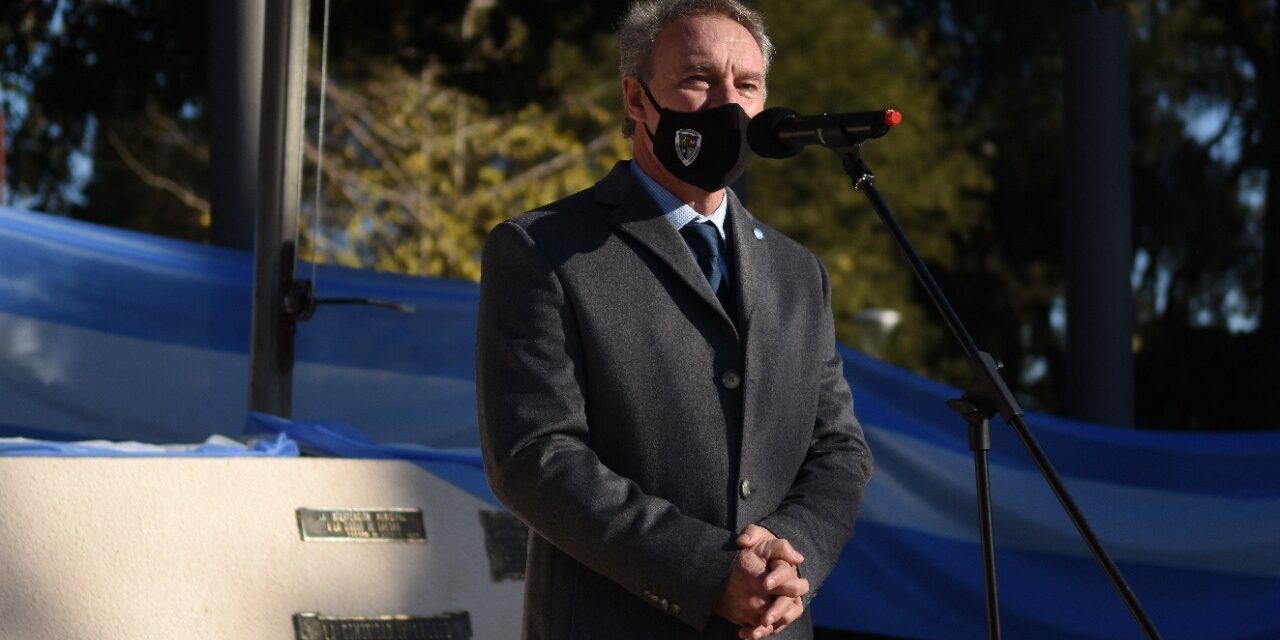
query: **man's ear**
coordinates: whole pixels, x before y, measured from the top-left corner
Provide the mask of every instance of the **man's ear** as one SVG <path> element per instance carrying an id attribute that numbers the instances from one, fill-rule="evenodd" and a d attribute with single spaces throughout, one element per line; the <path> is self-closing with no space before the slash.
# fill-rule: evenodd
<path id="1" fill-rule="evenodd" d="M 632 119 L 638 121 L 638 127 L 642 127 L 646 119 L 649 106 L 642 87 L 637 77 L 633 75 L 627 75 L 622 78 L 622 87 L 624 103 L 628 116 Z"/>

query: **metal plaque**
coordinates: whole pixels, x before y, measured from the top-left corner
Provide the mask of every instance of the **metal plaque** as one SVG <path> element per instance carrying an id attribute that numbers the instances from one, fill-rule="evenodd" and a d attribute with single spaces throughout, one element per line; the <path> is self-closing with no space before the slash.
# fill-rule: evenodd
<path id="1" fill-rule="evenodd" d="M 523 580 L 525 576 L 528 538 L 528 529 L 522 522 L 509 513 L 502 511 L 487 511 L 481 510 L 480 517 L 485 534 L 486 551 L 489 558 L 492 578 L 495 582 L 503 580 Z"/>
<path id="2" fill-rule="evenodd" d="M 296 514 L 301 537 L 305 541 L 413 542 L 420 543 L 427 541 L 422 511 L 417 509 L 338 509 L 298 508 Z"/>
<path id="3" fill-rule="evenodd" d="M 469 614 L 464 611 L 447 613 L 431 617 L 417 617 L 401 615 L 392 615 L 361 617 L 342 617 L 326 616 L 315 613 L 298 613 L 293 616 L 296 640 L 469 640 L 472 636 Z"/>

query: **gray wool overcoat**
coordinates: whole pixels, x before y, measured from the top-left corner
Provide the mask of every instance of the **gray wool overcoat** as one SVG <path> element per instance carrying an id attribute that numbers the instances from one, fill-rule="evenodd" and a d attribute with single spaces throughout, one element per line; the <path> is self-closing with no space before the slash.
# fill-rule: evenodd
<path id="1" fill-rule="evenodd" d="M 737 552 L 733 538 L 748 524 L 756 523 L 791 542 L 806 559 L 799 570 L 815 591 L 829 574 L 851 531 L 873 465 L 835 347 L 828 275 L 807 249 L 753 219 L 730 190 L 726 232 L 736 310 L 725 313 L 686 245 L 623 161 L 594 187 L 496 226 L 484 247 L 477 345 L 477 389 L 481 442 L 488 480 L 497 498 L 531 528 L 523 621 L 526 639 L 736 638 L 736 628 L 714 613 Z M 810 638 L 813 629 L 807 613 L 779 637 Z"/>

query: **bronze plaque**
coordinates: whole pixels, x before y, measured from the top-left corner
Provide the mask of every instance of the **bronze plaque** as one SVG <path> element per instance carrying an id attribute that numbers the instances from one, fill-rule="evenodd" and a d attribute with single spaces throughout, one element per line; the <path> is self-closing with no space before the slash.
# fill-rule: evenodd
<path id="1" fill-rule="evenodd" d="M 326 616 L 315 613 L 298 613 L 293 616 L 296 640 L 469 640 L 472 636 L 469 615 L 466 611 L 446 613 L 438 616 L 420 617 L 393 615 L 362 617 L 346 617 Z"/>
<path id="2" fill-rule="evenodd" d="M 525 576 L 528 538 L 528 529 L 522 522 L 508 512 L 481 510 L 480 516 L 485 535 L 486 552 L 489 558 L 492 579 L 496 582 L 503 580 L 523 580 Z"/>
<path id="3" fill-rule="evenodd" d="M 421 509 L 335 509 L 299 508 L 296 513 L 302 540 L 307 541 L 413 542 L 426 542 L 426 534 Z"/>

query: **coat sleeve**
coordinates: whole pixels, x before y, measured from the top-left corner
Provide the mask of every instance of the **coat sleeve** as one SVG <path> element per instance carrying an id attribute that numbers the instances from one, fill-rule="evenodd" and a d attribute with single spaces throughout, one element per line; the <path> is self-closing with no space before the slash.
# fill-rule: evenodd
<path id="1" fill-rule="evenodd" d="M 557 272 L 524 228 L 508 221 L 494 229 L 484 247 L 477 338 L 477 386 L 479 426 L 486 473 L 495 495 L 515 515 L 561 551 L 651 603 L 659 593 L 668 613 L 696 628 L 704 628 L 717 605 L 737 553 L 733 532 L 682 514 L 671 502 L 643 493 L 636 484 L 605 467 L 589 445 L 591 428 L 585 413 L 586 373 L 577 320 Z"/>
<path id="2" fill-rule="evenodd" d="M 836 348 L 829 276 L 824 267 L 818 262 L 824 302 L 821 351 L 815 366 L 819 367 L 817 409 L 809 450 L 786 496 L 777 510 L 758 523 L 780 538 L 787 539 L 806 559 L 798 570 L 810 583 L 812 596 L 830 573 L 844 545 L 852 537 L 853 525 L 874 467 L 873 460 L 862 429 L 854 416 L 851 391 L 844 377 L 842 360 Z"/>

